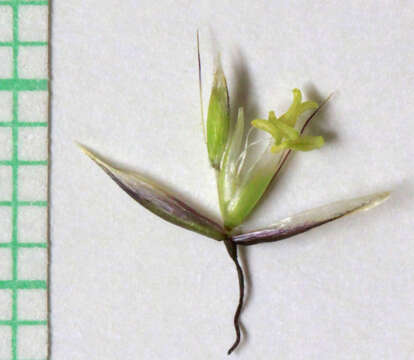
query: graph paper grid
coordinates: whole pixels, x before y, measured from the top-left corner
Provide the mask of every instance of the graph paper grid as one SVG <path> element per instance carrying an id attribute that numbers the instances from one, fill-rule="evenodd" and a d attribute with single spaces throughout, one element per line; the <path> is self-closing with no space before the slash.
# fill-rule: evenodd
<path id="1" fill-rule="evenodd" d="M 48 112 L 48 24 L 49 5 L 47 1 L 9 0 L 0 2 L 0 360 L 43 360 L 48 358 L 48 314 L 47 310 L 48 272 Z"/>

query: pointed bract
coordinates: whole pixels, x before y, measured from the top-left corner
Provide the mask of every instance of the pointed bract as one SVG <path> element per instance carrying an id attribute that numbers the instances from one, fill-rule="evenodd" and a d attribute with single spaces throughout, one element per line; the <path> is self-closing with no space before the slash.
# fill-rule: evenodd
<path id="1" fill-rule="evenodd" d="M 225 152 L 218 176 L 218 193 L 220 208 L 225 226 L 228 227 L 228 219 L 229 215 L 228 210 L 228 205 L 234 196 L 238 184 L 237 167 L 241 149 L 244 131 L 244 115 L 243 108 L 239 108 L 237 122 L 234 130 L 232 133 L 226 148 Z"/>
<path id="2" fill-rule="evenodd" d="M 217 240 L 222 240 L 226 237 L 221 226 L 200 213 L 162 188 L 151 180 L 135 172 L 122 170 L 113 166 L 83 146 L 79 145 L 83 152 L 102 168 L 119 186 L 135 200 L 150 211 L 167 221 L 182 227 L 196 232 Z"/>
<path id="3" fill-rule="evenodd" d="M 260 243 L 271 242 L 282 240 L 307 231 L 311 229 L 350 214 L 359 211 L 368 210 L 378 205 L 387 200 L 390 194 L 389 192 L 383 192 L 362 197 L 340 201 L 319 207 L 291 216 L 279 221 L 268 228 L 238 235 L 233 236 L 232 239 L 236 244 L 243 245 L 252 245 Z"/>
<path id="4" fill-rule="evenodd" d="M 214 79 L 210 97 L 207 118 L 207 145 L 210 162 L 214 168 L 219 169 L 228 138 L 230 127 L 230 113 L 228 89 L 226 79 L 219 58 L 217 58 Z"/>

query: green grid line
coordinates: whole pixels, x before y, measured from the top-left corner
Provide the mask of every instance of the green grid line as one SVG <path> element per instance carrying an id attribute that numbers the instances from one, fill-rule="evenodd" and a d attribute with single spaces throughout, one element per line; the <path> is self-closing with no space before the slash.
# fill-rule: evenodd
<path id="1" fill-rule="evenodd" d="M 0 281 L 0 289 L 11 289 L 15 290 L 20 289 L 47 289 L 47 282 L 43 280 L 7 280 L 5 281 Z M 17 321 L 17 316 L 14 320 L 12 316 L 12 320 Z"/>
<path id="2" fill-rule="evenodd" d="M 48 5 L 49 2 L 47 0 L 41 1 L 34 1 L 14 0 L 10 0 L 8 1 L 0 1 L 0 5 L 10 6 L 15 7 L 13 6 L 36 5 Z"/>
<path id="3" fill-rule="evenodd" d="M 48 161 L 47 160 L 31 161 L 18 160 L 17 163 L 20 166 L 31 166 L 48 165 Z M 7 160 L 0 160 L 0 165 L 7 166 L 13 166 L 15 163 L 13 161 Z"/>
<path id="4" fill-rule="evenodd" d="M 39 90 L 48 91 L 48 79 L 21 79 L 13 78 L 11 79 L 2 79 L 0 82 L 0 91 L 34 91 Z M 13 74 L 16 78 L 18 75 L 18 69 L 13 66 Z M 18 46 L 13 46 L 14 51 L 13 52 L 15 55 L 18 51 Z M 17 56 L 19 55 L 14 56 L 13 62 L 17 62 Z"/>
<path id="5" fill-rule="evenodd" d="M 19 242 L 17 245 L 10 242 L 8 243 L 0 243 L 0 248 L 10 248 L 14 246 L 16 246 L 22 248 L 48 248 L 48 243 L 44 242 L 45 243 L 41 242 L 37 243 L 38 242 L 33 243 L 27 242 Z"/>
<path id="6" fill-rule="evenodd" d="M 40 42 L 32 41 L 30 42 L 20 41 L 16 44 L 19 46 L 29 46 L 33 47 L 34 46 L 47 46 L 48 44 L 48 42 Z M 11 42 L 0 42 L 0 47 L 13 47 L 15 43 Z"/>
<path id="7" fill-rule="evenodd" d="M 47 325 L 47 320 L 20 320 L 16 321 L 8 320 L 0 320 L 0 327 L 1 325 L 8 326 L 32 326 Z"/>
<path id="8" fill-rule="evenodd" d="M 0 47 L 11 47 L 13 52 L 13 77 L 9 79 L 0 79 L 0 91 L 8 91 L 12 93 L 12 122 L 0 122 L 0 127 L 10 127 L 12 135 L 12 155 L 11 160 L 0 160 L 0 166 L 10 166 L 12 170 L 12 196 L 11 201 L 0 201 L 0 206 L 7 206 L 11 207 L 12 222 L 11 241 L 7 243 L 0 243 L 0 248 L 10 248 L 12 258 L 12 275 L 11 280 L 0 281 L 0 289 L 10 289 L 12 296 L 12 314 L 10 320 L 1 320 L 0 325 L 10 326 L 12 334 L 11 341 L 11 360 L 18 360 L 18 326 L 48 326 L 48 320 L 18 320 L 18 294 L 20 289 L 42 289 L 47 291 L 48 285 L 46 280 L 18 280 L 18 248 L 48 248 L 47 242 L 36 243 L 32 242 L 18 242 L 18 207 L 23 206 L 37 206 L 44 207 L 48 206 L 48 202 L 43 200 L 37 201 L 19 201 L 18 192 L 18 166 L 48 166 L 48 160 L 34 161 L 18 160 L 19 128 L 24 127 L 48 127 L 48 122 L 19 122 L 19 115 L 18 92 L 23 91 L 48 91 L 49 84 L 47 79 L 25 79 L 19 78 L 18 63 L 19 47 L 30 47 L 49 46 L 47 41 L 19 41 L 19 7 L 27 5 L 39 5 L 48 6 L 49 1 L 35 1 L 11 0 L 7 1 L 0 1 L 0 6 L 11 6 L 13 14 L 12 20 L 13 42 L 0 42 Z"/>
<path id="9" fill-rule="evenodd" d="M 49 123 L 45 122 L 0 122 L 0 127 L 47 127 Z"/>
<path id="10" fill-rule="evenodd" d="M 14 206 L 18 207 L 27 206 L 31 206 L 46 207 L 48 206 L 48 202 L 46 201 L 19 201 L 15 202 L 11 201 L 0 201 L 0 206 Z"/>

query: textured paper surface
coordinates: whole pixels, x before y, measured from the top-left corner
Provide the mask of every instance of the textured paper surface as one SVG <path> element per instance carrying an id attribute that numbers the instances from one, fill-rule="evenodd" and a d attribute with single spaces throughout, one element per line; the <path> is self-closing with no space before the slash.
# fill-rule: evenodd
<path id="1" fill-rule="evenodd" d="M 46 359 L 48 354 L 47 273 L 48 265 L 47 193 L 48 171 L 48 1 L 34 1 L 13 0 L 0 2 L 0 360 L 20 360 L 24 359 L 39 360 Z"/>
<path id="2" fill-rule="evenodd" d="M 287 1 L 283 2 L 205 1 L 98 1 L 86 2 L 78 0 L 54 3 L 54 64 L 52 204 L 52 283 L 53 355 L 56 359 L 223 359 L 234 338 L 232 319 L 237 300 L 237 283 L 234 268 L 221 244 L 165 223 L 140 207 L 74 146 L 76 139 L 111 159 L 163 181 L 217 219 L 219 215 L 214 174 L 209 167 L 200 122 L 198 94 L 195 31 L 200 28 L 206 103 L 212 76 L 212 37 L 218 40 L 234 106 L 247 105 L 247 116 L 265 116 L 271 108 L 279 114 L 290 105 L 292 87 L 302 88 L 306 98 L 318 100 L 337 90 L 331 104 L 309 129 L 311 134 L 326 136 L 326 146 L 319 151 L 296 154 L 249 221 L 249 227 L 260 227 L 297 212 L 333 201 L 389 189 L 394 190 L 392 198 L 381 207 L 334 222 L 281 243 L 250 247 L 241 256 L 248 264 L 247 302 L 241 319 L 246 332 L 241 345 L 232 357 L 239 359 L 414 359 L 412 301 L 414 294 L 413 194 L 412 137 L 414 133 L 413 68 L 414 7 L 410 2 L 382 1 Z"/>

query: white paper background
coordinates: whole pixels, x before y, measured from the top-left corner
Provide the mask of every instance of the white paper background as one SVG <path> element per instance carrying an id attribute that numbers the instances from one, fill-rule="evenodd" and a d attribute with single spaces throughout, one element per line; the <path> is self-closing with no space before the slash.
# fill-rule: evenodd
<path id="1" fill-rule="evenodd" d="M 249 222 L 250 227 L 263 226 L 279 218 L 332 201 L 387 189 L 395 190 L 391 200 L 379 208 L 341 220 L 284 242 L 248 248 L 241 256 L 249 263 L 247 301 L 241 320 L 248 333 L 233 358 L 248 359 L 414 359 L 414 284 L 413 193 L 414 77 L 413 73 L 414 5 L 409 1 L 146 1 L 56 1 L 53 6 L 52 210 L 51 215 L 52 271 L 52 356 L 56 359 L 223 359 L 234 338 L 232 319 L 237 299 L 236 273 L 223 245 L 165 223 L 138 206 L 73 145 L 75 139 L 119 162 L 163 181 L 214 217 L 219 219 L 214 176 L 208 165 L 199 117 L 195 31 L 200 28 L 206 100 L 211 82 L 213 38 L 219 43 L 234 105 L 246 104 L 250 116 L 266 116 L 268 110 L 285 111 L 291 100 L 290 88 L 303 88 L 306 97 L 318 100 L 336 89 L 338 93 L 325 112 L 309 127 L 312 135 L 324 135 L 328 144 L 320 151 L 296 154 Z"/>

